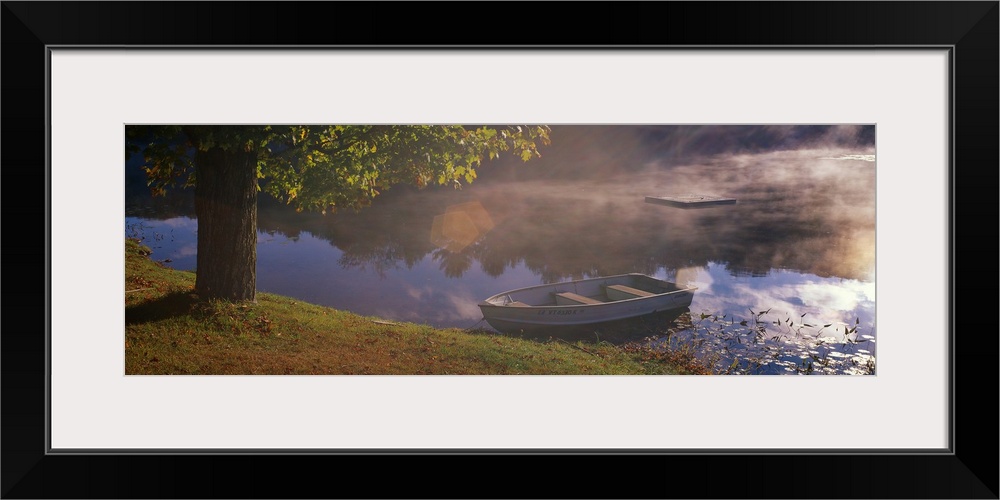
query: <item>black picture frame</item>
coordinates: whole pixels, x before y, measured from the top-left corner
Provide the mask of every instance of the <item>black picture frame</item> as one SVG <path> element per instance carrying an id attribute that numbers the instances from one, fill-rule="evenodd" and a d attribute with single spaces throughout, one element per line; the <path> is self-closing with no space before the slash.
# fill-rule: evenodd
<path id="1" fill-rule="evenodd" d="M 145 498 L 456 497 L 669 498 L 998 498 L 996 413 L 997 332 L 995 322 L 971 305 L 974 293 L 991 304 L 997 290 L 992 280 L 996 224 L 998 152 L 998 18 L 999 2 L 734 2 L 552 3 L 547 10 L 533 3 L 117 2 L 2 2 L 3 132 L 2 163 L 6 177 L 7 262 L 20 268 L 45 270 L 45 276 L 9 282 L 2 340 L 2 495 L 6 498 Z M 300 454 L 90 454 L 56 455 L 47 453 L 47 330 L 49 265 L 47 235 L 47 46 L 208 46 L 219 47 L 388 46 L 625 47 L 950 47 L 953 107 L 949 127 L 952 134 L 950 229 L 952 359 L 950 448 L 947 454 L 700 453 L 680 455 L 617 453 L 365 453 L 350 455 Z M 976 249 L 987 248 L 985 260 L 968 243 L 975 234 Z M 959 252 L 957 229 L 961 227 L 966 243 Z"/>

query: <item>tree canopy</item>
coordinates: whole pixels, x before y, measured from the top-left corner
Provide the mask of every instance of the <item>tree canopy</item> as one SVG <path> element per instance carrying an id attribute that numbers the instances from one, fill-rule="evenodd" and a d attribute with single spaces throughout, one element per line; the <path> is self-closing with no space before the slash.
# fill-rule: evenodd
<path id="1" fill-rule="evenodd" d="M 484 160 L 493 160 L 508 151 L 525 161 L 540 156 L 539 145 L 549 145 L 549 127 L 537 125 L 490 126 L 434 125 L 337 125 L 229 126 L 130 126 L 126 128 L 129 154 L 142 152 L 150 187 L 156 195 L 173 186 L 193 186 L 198 182 L 193 152 L 218 149 L 255 153 L 259 189 L 302 210 L 330 211 L 340 208 L 358 208 L 368 205 L 374 197 L 394 184 L 404 183 L 419 186 L 469 183 L 473 181 Z"/>

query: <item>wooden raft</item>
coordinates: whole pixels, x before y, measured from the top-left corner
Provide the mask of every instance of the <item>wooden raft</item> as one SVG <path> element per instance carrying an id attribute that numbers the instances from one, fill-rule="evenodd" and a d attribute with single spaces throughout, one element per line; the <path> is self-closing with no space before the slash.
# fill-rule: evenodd
<path id="1" fill-rule="evenodd" d="M 725 205 L 738 203 L 735 198 L 731 198 L 703 195 L 681 195 L 679 196 L 645 196 L 645 202 L 650 203 L 671 206 L 682 208 L 700 208 L 712 206 Z"/>

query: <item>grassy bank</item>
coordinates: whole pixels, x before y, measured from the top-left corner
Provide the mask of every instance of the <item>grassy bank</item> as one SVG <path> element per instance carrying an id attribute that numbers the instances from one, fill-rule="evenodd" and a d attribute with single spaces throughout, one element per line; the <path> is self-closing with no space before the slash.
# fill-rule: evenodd
<path id="1" fill-rule="evenodd" d="M 481 331 L 475 332 L 388 321 L 309 304 L 288 297 L 259 293 L 256 305 L 198 300 L 193 293 L 195 274 L 169 269 L 149 258 L 150 251 L 132 239 L 126 239 L 125 314 L 125 366 L 127 374 L 449 374 L 486 375 L 509 374 L 535 375 L 550 374 L 705 374 L 709 371 L 688 357 L 673 353 L 662 353 L 636 348 L 624 349 L 605 343 L 527 340 Z"/>

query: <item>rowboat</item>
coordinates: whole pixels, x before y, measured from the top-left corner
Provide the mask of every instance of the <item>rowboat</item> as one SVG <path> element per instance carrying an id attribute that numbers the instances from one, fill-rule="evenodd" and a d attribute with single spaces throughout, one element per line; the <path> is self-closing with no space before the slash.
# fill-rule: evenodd
<path id="1" fill-rule="evenodd" d="M 494 328 L 502 332 L 534 331 L 547 328 L 588 326 L 615 322 L 689 307 L 696 287 L 683 286 L 642 274 L 625 274 L 533 286 L 502 292 L 486 299 L 478 304 L 486 321 Z"/>

